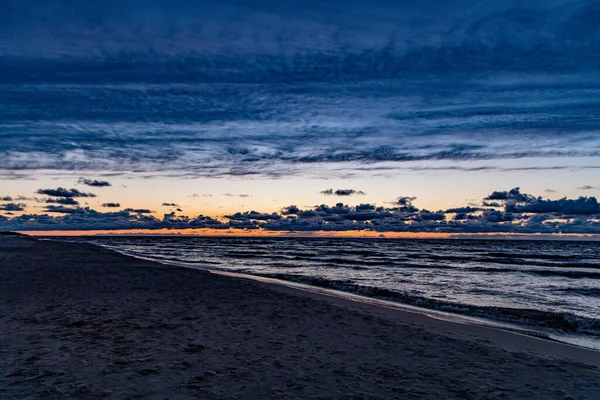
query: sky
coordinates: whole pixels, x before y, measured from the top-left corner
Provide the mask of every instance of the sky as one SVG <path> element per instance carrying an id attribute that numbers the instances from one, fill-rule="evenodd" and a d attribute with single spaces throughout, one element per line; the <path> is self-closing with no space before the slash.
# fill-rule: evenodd
<path id="1" fill-rule="evenodd" d="M 66 0 L 2 0 L 0 4 L 0 230 L 69 232 L 146 230 L 188 232 L 225 232 L 277 234 L 291 232 L 339 232 L 458 234 L 600 234 L 600 54 L 600 2 L 587 0 L 423 1 L 309 1 L 267 0 L 206 1 L 177 0 L 78 2 Z"/>

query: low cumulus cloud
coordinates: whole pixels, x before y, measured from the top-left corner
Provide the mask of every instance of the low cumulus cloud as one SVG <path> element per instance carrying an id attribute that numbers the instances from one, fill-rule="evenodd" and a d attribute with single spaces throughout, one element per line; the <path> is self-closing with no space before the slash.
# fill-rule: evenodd
<path id="1" fill-rule="evenodd" d="M 85 209 L 84 208 L 74 207 L 66 207 L 61 205 L 57 206 L 53 205 L 49 205 L 45 207 L 45 211 L 51 213 L 72 214 L 81 214 L 85 213 Z"/>
<path id="2" fill-rule="evenodd" d="M 396 204 L 403 206 L 412 205 L 412 202 L 416 200 L 418 198 L 414 197 L 406 196 L 400 196 L 402 197 L 398 197 L 395 201 Z"/>
<path id="3" fill-rule="evenodd" d="M 104 203 L 103 202 L 102 207 L 109 208 L 117 208 L 121 207 L 121 205 L 120 203 L 112 202 L 107 202 L 109 203 Z"/>
<path id="4" fill-rule="evenodd" d="M 503 205 L 499 202 L 495 202 L 483 201 L 482 204 L 483 207 L 502 207 Z"/>
<path id="5" fill-rule="evenodd" d="M 162 206 L 167 207 L 181 207 L 178 204 L 174 203 L 169 203 L 166 202 L 162 203 Z"/>
<path id="6" fill-rule="evenodd" d="M 596 188 L 593 186 L 587 185 L 583 185 L 585 186 L 578 187 L 578 189 L 583 190 L 591 190 Z"/>
<path id="7" fill-rule="evenodd" d="M 546 200 L 539 198 L 532 202 L 522 205 L 507 205 L 506 209 L 512 212 L 524 213 L 547 214 L 557 214 L 565 216 L 574 215 L 600 215 L 600 205 L 595 197 L 581 197 L 577 199 L 570 199 L 564 198 L 557 200 Z"/>
<path id="8" fill-rule="evenodd" d="M 475 212 L 480 210 L 481 209 L 477 207 L 465 206 L 467 207 L 462 207 L 452 208 L 445 211 L 447 213 L 470 213 Z"/>
<path id="9" fill-rule="evenodd" d="M 82 192 L 75 188 L 69 189 L 59 187 L 55 189 L 39 189 L 36 193 L 53 197 L 62 197 L 66 198 L 79 197 L 96 197 L 96 195 L 92 193 L 88 193 Z"/>
<path id="10" fill-rule="evenodd" d="M 417 212 L 419 209 L 412 204 L 417 198 L 416 197 L 406 196 L 399 196 L 392 204 L 396 205 L 397 206 L 393 209 L 402 212 Z"/>
<path id="11" fill-rule="evenodd" d="M 7 211 L 11 212 L 16 211 L 24 211 L 26 204 L 22 203 L 8 203 L 6 204 L 1 204 L 0 206 L 0 210 L 3 211 Z"/>
<path id="12" fill-rule="evenodd" d="M 281 214 L 284 215 L 297 214 L 301 211 L 300 210 L 296 205 L 291 205 L 286 207 L 285 207 L 281 210 Z"/>
<path id="13" fill-rule="evenodd" d="M 85 178 L 80 178 L 78 182 L 78 183 L 93 187 L 110 187 L 111 185 L 108 181 L 94 180 L 89 179 Z"/>
<path id="14" fill-rule="evenodd" d="M 366 193 L 360 190 L 350 189 L 339 189 L 335 190 L 331 189 L 327 189 L 320 192 L 321 194 L 326 195 L 344 196 L 361 195 L 365 195 Z"/>
<path id="15" fill-rule="evenodd" d="M 228 229 L 229 225 L 207 216 L 202 215 L 192 218 L 185 216 L 178 216 L 173 213 L 165 214 L 162 219 L 149 215 L 126 211 L 109 212 L 103 213 L 86 207 L 75 209 L 57 209 L 47 212 L 60 215 L 36 214 L 25 214 L 11 218 L 0 216 L 0 229 L 32 231 L 57 230 L 112 230 L 135 229 L 177 229 L 196 228 Z"/>
<path id="16" fill-rule="evenodd" d="M 0 197 L 0 201 L 13 201 L 13 198 L 10 196 L 3 196 L 5 197 Z"/>
<path id="17" fill-rule="evenodd" d="M 494 191 L 483 200 L 493 200 L 508 201 L 510 200 L 520 202 L 528 202 L 535 201 L 535 198 L 533 196 L 521 193 L 519 187 L 515 187 L 509 191 Z"/>
<path id="18" fill-rule="evenodd" d="M 165 214 L 160 218 L 150 215 L 152 210 L 128 208 L 117 212 L 99 212 L 88 207 L 67 207 L 61 204 L 50 204 L 45 207 L 46 214 L 25 214 L 11 217 L 5 216 L 0 219 L 0 230 L 106 229 L 180 229 L 193 228 L 236 229 L 278 231 L 336 231 L 365 230 L 379 232 L 434 232 L 457 233 L 600 233 L 600 205 L 595 197 L 564 198 L 557 200 L 546 199 L 522 192 L 519 187 L 508 190 L 494 191 L 481 202 L 482 206 L 467 205 L 444 210 L 418 209 L 414 203 L 417 199 L 412 196 L 400 196 L 386 206 L 365 203 L 353 206 L 339 202 L 333 205 L 323 204 L 310 207 L 286 206 L 277 212 L 269 213 L 252 210 L 225 215 L 221 220 L 201 215 L 194 217 L 179 214 L 175 211 Z"/>
<path id="19" fill-rule="evenodd" d="M 227 215 L 226 218 L 233 221 L 244 221 L 255 220 L 260 221 L 277 220 L 283 218 L 276 213 L 269 214 L 261 213 L 254 211 L 248 211 L 243 213 L 239 212 L 231 215 Z"/>
<path id="20" fill-rule="evenodd" d="M 149 209 L 141 209 L 127 208 L 123 210 L 130 213 L 145 214 L 151 214 L 155 212 Z"/>
<path id="21" fill-rule="evenodd" d="M 46 204 L 47 203 L 51 203 L 65 205 L 79 205 L 79 202 L 72 197 L 65 197 L 63 198 L 53 198 L 45 199 Z"/>
<path id="22" fill-rule="evenodd" d="M 566 217 L 574 215 L 596 215 L 600 216 L 600 207 L 595 197 L 580 197 L 576 199 L 572 199 L 564 198 L 556 200 L 545 199 L 521 192 L 519 187 L 515 187 L 509 191 L 495 191 L 483 200 L 496 200 L 504 203 L 504 210 L 509 213 L 542 214 L 552 214 L 553 216 Z M 497 207 L 501 203 L 494 203 Z"/>

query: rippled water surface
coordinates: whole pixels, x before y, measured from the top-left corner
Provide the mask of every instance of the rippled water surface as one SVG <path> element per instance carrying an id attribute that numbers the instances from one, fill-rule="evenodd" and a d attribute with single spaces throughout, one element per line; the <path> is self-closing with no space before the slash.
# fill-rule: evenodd
<path id="1" fill-rule="evenodd" d="M 597 343 L 592 347 L 600 347 L 600 242 L 475 240 L 406 240 L 275 238 L 140 237 L 82 237 L 68 239 L 95 243 L 132 255 L 182 265 L 269 277 L 315 285 L 418 306 L 474 316 L 583 337 Z"/>

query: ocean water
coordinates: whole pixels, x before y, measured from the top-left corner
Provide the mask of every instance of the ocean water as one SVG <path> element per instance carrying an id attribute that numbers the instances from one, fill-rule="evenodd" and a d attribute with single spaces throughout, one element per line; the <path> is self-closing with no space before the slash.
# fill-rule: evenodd
<path id="1" fill-rule="evenodd" d="M 497 322 L 555 339 L 600 349 L 600 243 L 580 241 L 447 240 L 413 240 L 314 238 L 105 237 L 59 238 L 61 240 L 94 243 L 127 254 L 176 265 L 260 276 L 306 284 L 476 318 L 481 321 Z"/>

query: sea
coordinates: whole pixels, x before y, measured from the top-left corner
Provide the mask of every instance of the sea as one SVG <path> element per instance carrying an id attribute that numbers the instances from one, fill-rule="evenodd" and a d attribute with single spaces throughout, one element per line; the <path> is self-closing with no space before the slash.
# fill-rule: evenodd
<path id="1" fill-rule="evenodd" d="M 161 236 L 82 236 L 68 238 L 62 237 L 55 240 L 92 243 L 129 255 L 168 264 L 213 271 L 240 274 L 289 282 L 308 289 L 312 288 L 380 300 L 388 304 L 416 308 L 424 312 L 435 311 L 435 317 L 493 326 L 600 350 L 600 243 L 591 241 L 502 240 L 448 239 L 436 240 L 418 239 L 277 238 Z"/>

